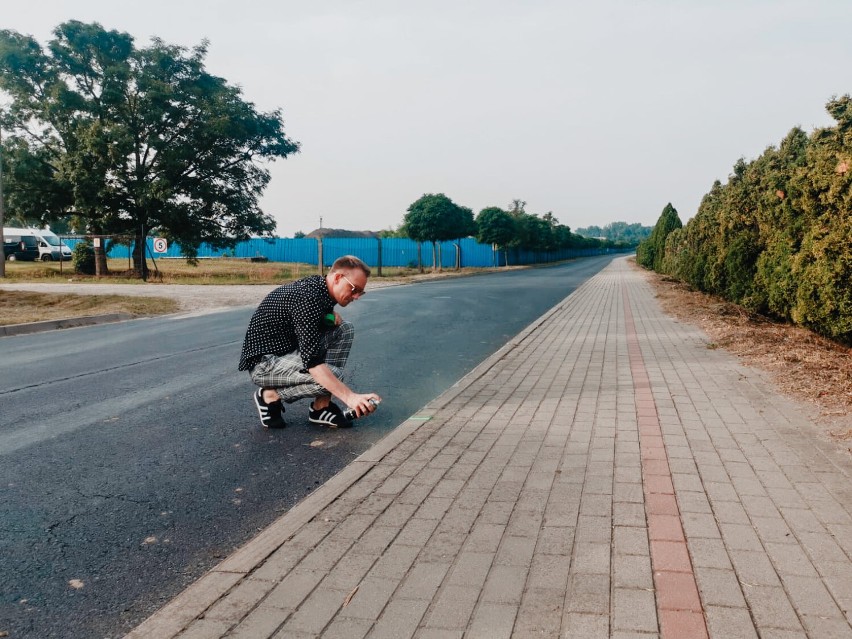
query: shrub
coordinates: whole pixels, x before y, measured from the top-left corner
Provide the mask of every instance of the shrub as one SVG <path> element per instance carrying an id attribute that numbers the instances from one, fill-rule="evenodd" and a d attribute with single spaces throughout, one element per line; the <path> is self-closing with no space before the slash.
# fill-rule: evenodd
<path id="1" fill-rule="evenodd" d="M 649 237 L 637 246 L 637 263 L 645 268 L 654 270 L 658 272 L 663 272 L 663 262 L 667 237 L 673 230 L 682 228 L 682 223 L 675 208 L 669 202 L 663 210 Z"/>
<path id="2" fill-rule="evenodd" d="M 798 283 L 795 304 L 792 313 L 793 320 L 825 336 L 847 343 L 852 343 L 852 255 L 852 221 L 846 216 L 830 225 L 819 225 L 806 237 L 793 269 Z"/>
<path id="3" fill-rule="evenodd" d="M 85 240 L 77 243 L 72 252 L 72 264 L 76 273 L 88 275 L 94 275 L 96 271 L 95 262 L 95 255 L 93 246 L 89 240 Z"/>

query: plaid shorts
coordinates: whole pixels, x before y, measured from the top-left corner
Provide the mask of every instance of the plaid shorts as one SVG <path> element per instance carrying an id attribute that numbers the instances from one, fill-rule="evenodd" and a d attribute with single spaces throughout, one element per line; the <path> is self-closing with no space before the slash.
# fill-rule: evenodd
<path id="1" fill-rule="evenodd" d="M 263 388 L 274 388 L 284 402 L 291 403 L 300 399 L 317 397 L 330 394 L 323 386 L 319 385 L 305 369 L 298 350 L 284 355 L 267 355 L 251 369 L 250 375 L 253 382 Z M 338 379 L 343 380 L 344 370 L 354 338 L 354 328 L 352 324 L 344 321 L 334 329 L 323 333 L 322 342 L 326 350 L 325 363 Z"/>

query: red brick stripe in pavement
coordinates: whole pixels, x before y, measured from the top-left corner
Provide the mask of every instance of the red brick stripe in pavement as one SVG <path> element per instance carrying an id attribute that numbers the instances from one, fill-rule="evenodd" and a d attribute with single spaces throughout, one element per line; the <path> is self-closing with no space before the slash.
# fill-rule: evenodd
<path id="1" fill-rule="evenodd" d="M 694 573 L 687 548 L 667 455 L 654 399 L 639 343 L 626 289 L 622 289 L 629 358 L 636 399 L 645 504 L 658 612 L 662 639 L 707 639 L 708 633 Z"/>

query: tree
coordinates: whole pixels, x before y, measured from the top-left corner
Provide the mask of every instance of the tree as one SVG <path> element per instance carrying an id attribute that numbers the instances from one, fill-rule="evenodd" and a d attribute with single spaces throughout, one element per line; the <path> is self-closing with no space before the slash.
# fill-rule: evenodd
<path id="1" fill-rule="evenodd" d="M 31 149 L 20 137 L 2 141 L 3 189 L 6 209 L 13 216 L 25 222 L 25 225 L 36 224 L 40 226 L 55 221 L 52 215 L 66 211 L 71 204 L 71 193 L 67 186 L 56 183 L 55 172 L 51 170 L 47 152 L 43 149 Z"/>
<path id="2" fill-rule="evenodd" d="M 457 205 L 444 194 L 425 194 L 409 206 L 403 222 L 403 228 L 408 237 L 419 242 L 428 241 L 432 243 L 433 251 L 433 271 L 441 271 L 441 265 L 438 255 L 437 242 L 461 238 L 475 233 L 476 227 L 471 209 Z"/>
<path id="3" fill-rule="evenodd" d="M 508 247 L 516 235 L 515 221 L 508 212 L 498 207 L 488 207 L 481 210 L 476 219 L 477 230 L 475 239 L 482 243 L 491 244 L 504 251 L 506 264 L 508 267 Z"/>
<path id="4" fill-rule="evenodd" d="M 576 230 L 577 234 L 584 237 L 595 238 L 605 238 L 605 231 L 600 226 L 592 225 L 588 227 L 577 228 Z"/>
<path id="5" fill-rule="evenodd" d="M 533 228 L 534 224 L 532 216 L 525 211 L 526 202 L 519 199 L 514 199 L 510 204 L 508 212 L 514 223 L 515 231 L 515 237 L 510 243 L 514 247 L 531 250 L 535 249 L 534 238 L 535 232 Z"/>
<path id="6" fill-rule="evenodd" d="M 665 253 L 666 240 L 669 234 L 676 229 L 682 228 L 682 223 L 675 208 L 669 202 L 664 208 L 650 236 L 637 247 L 637 262 L 644 267 L 662 273 L 662 264 Z"/>
<path id="7" fill-rule="evenodd" d="M 203 241 L 224 249 L 253 234 L 271 234 L 276 222 L 258 207 L 258 200 L 269 180 L 269 171 L 258 164 L 298 152 L 298 144 L 285 137 L 280 111 L 261 113 L 242 98 L 240 89 L 205 71 L 206 42 L 189 51 L 154 38 L 149 46 L 137 49 L 130 34 L 105 30 L 101 25 L 69 21 L 57 27 L 46 50 L 32 38 L 8 30 L 0 31 L 0 88 L 11 97 L 11 104 L 2 114 L 3 124 L 20 150 L 17 157 L 40 166 L 28 182 L 24 172 L 9 186 L 21 196 L 29 188 L 47 203 L 31 212 L 43 220 L 65 212 L 83 219 L 90 233 L 135 235 L 135 263 L 145 276 L 144 236 L 151 229 L 177 243 L 192 259 Z"/>
<path id="8" fill-rule="evenodd" d="M 589 238 L 599 238 L 629 246 L 634 246 L 643 240 L 650 236 L 653 227 L 645 227 L 638 223 L 629 224 L 622 221 L 616 221 L 608 224 L 602 228 L 595 225 L 583 228 L 577 228 L 576 233 L 581 236 Z"/>
<path id="9" fill-rule="evenodd" d="M 381 238 L 406 238 L 408 237 L 405 232 L 403 224 L 400 224 L 396 229 L 392 228 L 384 229 L 378 232 L 378 236 Z"/>

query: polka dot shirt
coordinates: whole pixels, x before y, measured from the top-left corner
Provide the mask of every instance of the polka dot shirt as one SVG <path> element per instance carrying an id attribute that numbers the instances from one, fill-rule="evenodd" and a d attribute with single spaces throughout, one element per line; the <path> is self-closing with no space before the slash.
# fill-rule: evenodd
<path id="1" fill-rule="evenodd" d="M 238 370 L 251 370 L 266 354 L 281 355 L 298 350 L 306 370 L 324 362 L 325 352 L 321 344 L 321 335 L 324 329 L 323 317 L 334 310 L 335 302 L 329 293 L 325 278 L 318 274 L 278 287 L 266 296 L 260 304 L 251 319 L 245 337 Z"/>

